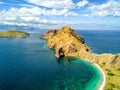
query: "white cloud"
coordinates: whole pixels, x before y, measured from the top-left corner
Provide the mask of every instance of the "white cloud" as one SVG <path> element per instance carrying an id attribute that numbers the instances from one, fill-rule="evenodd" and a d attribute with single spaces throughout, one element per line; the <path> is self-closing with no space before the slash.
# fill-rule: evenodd
<path id="1" fill-rule="evenodd" d="M 77 3 L 78 8 L 79 7 L 83 7 L 89 3 L 89 1 L 88 0 L 84 0 Z"/>
<path id="2" fill-rule="evenodd" d="M 0 4 L 4 4 L 4 3 L 0 1 Z"/>
<path id="3" fill-rule="evenodd" d="M 64 15 L 66 16 L 70 16 L 68 15 L 73 16 L 79 16 L 79 14 L 74 12 L 69 12 Z"/>
<path id="4" fill-rule="evenodd" d="M 35 6 L 27 4 L 26 4 L 17 4 L 22 7 L 27 7 L 31 8 Z"/>
<path id="5" fill-rule="evenodd" d="M 29 3 L 30 3 L 40 6 L 51 8 L 72 8 L 74 6 L 74 2 L 73 4 L 72 0 L 25 0 Z"/>
<path id="6" fill-rule="evenodd" d="M 23 26 L 30 25 L 38 23 L 37 24 L 44 22 L 43 21 L 40 17 L 40 16 L 42 13 L 41 14 L 42 9 L 38 8 L 39 7 L 29 8 L 24 7 L 19 9 L 16 8 L 12 8 L 9 10 L 8 11 L 4 10 L 0 12 L 0 16 L 1 14 L 0 19 L 1 21 L 0 22 L 1 24 L 16 25 L 25 25 Z"/>
<path id="7" fill-rule="evenodd" d="M 59 9 L 61 10 L 57 9 L 53 9 L 49 10 L 43 9 L 42 12 L 43 15 L 52 16 L 54 15 L 59 16 L 63 15 L 64 16 L 71 16 L 69 15 L 74 16 L 79 15 L 77 13 L 70 11 L 69 10 L 64 8 L 65 9 Z"/>
<path id="8" fill-rule="evenodd" d="M 4 24 L 15 25 L 26 25 L 24 26 L 29 25 L 37 24 L 35 25 L 44 24 L 56 24 L 60 22 L 58 21 L 42 19 L 41 16 L 49 17 L 50 16 L 62 16 L 60 15 L 66 16 L 71 15 L 73 16 L 78 15 L 76 13 L 72 12 L 67 9 L 62 9 L 60 10 L 56 9 L 52 9 L 48 10 L 44 8 L 44 9 L 38 7 L 26 8 L 28 7 L 24 7 L 20 8 L 12 8 L 8 10 L 4 10 L 0 11 L 0 16 L 1 14 L 0 19 L 0 24 Z"/>
<path id="9" fill-rule="evenodd" d="M 64 15 L 70 11 L 68 9 L 64 9 L 60 10 L 54 9 L 48 10 L 44 9 L 43 12 L 44 15 Z"/>
<path id="10" fill-rule="evenodd" d="M 115 1 L 111 0 L 106 3 L 99 5 L 95 5 L 97 4 L 91 5 L 88 9 L 90 10 L 90 14 L 88 15 L 93 16 L 120 16 L 120 1 Z"/>

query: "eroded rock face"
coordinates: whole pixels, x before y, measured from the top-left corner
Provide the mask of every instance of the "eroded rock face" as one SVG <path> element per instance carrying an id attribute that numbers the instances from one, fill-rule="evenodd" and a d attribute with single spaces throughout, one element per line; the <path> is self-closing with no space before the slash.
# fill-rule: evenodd
<path id="1" fill-rule="evenodd" d="M 59 58 L 60 57 L 64 57 L 64 53 L 63 48 L 58 48 L 60 49 L 56 49 L 55 53 L 55 57 Z"/>
<path id="2" fill-rule="evenodd" d="M 49 48 L 51 48 L 55 50 L 55 57 L 60 58 L 58 57 L 71 56 L 78 57 L 89 60 L 96 63 L 100 64 L 103 63 L 107 63 L 105 64 L 109 67 L 111 67 L 116 66 L 114 67 L 120 66 L 120 54 L 115 54 L 117 55 L 102 53 L 104 54 L 95 54 L 88 52 L 92 49 L 86 45 L 85 42 L 84 38 L 76 33 L 75 32 L 73 29 L 67 26 L 66 26 L 62 27 L 63 28 L 56 30 L 58 29 L 51 29 L 41 36 L 44 38 L 48 40 L 47 44 Z"/>
<path id="3" fill-rule="evenodd" d="M 58 57 L 65 56 L 75 56 L 74 54 L 78 55 L 76 54 L 81 50 L 89 51 L 90 49 L 86 44 L 85 46 L 84 41 L 83 37 L 74 32 L 74 30 L 69 27 L 65 26 L 63 27 L 62 28 L 58 30 L 54 29 L 53 31 L 53 29 L 48 31 L 44 34 L 42 35 L 43 37 L 44 38 L 48 40 L 48 44 L 47 42 L 48 47 L 55 49 L 55 57 L 60 58 Z"/>

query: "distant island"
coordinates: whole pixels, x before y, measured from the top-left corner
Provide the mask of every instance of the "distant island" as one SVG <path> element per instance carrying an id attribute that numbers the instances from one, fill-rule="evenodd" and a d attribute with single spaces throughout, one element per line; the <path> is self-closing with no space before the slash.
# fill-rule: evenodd
<path id="1" fill-rule="evenodd" d="M 91 48 L 85 44 L 85 41 L 83 37 L 79 35 L 71 28 L 67 26 L 66 26 L 62 27 L 63 28 L 56 30 L 58 29 L 51 29 L 42 35 L 41 37 L 47 40 L 47 44 L 49 48 L 51 48 L 55 50 L 55 56 L 56 58 L 72 56 L 74 57 L 78 57 L 89 61 L 90 63 L 99 65 L 105 73 L 106 79 L 107 79 L 105 83 L 106 83 L 104 89 L 107 90 L 120 90 L 120 54 L 113 54 L 107 53 L 99 54 L 95 54 L 90 52 Z M 100 43 L 102 43 L 101 41 Z"/>
<path id="2" fill-rule="evenodd" d="M 29 33 L 18 30 L 9 30 L 5 32 L 0 32 L 0 39 L 1 37 L 4 38 L 25 38 L 29 37 Z"/>

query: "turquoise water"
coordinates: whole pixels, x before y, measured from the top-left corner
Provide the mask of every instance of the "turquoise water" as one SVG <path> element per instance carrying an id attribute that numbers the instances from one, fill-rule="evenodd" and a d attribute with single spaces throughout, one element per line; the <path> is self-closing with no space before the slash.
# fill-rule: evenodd
<path id="1" fill-rule="evenodd" d="M 92 64 L 80 59 L 71 57 L 58 59 L 54 58 L 54 52 L 46 46 L 46 41 L 38 38 L 42 31 L 36 32 L 34 30 L 34 34 L 32 31 L 31 36 L 31 37 L 23 39 L 17 38 L 18 39 L 0 38 L 0 90 L 96 90 L 99 85 L 101 82 L 101 74 L 96 67 L 92 65 Z M 90 43 L 92 39 L 94 39 L 89 32 L 80 31 L 81 34 L 86 38 L 88 38 L 86 42 L 91 46 L 95 46 Z M 94 51 L 99 51 L 96 46 Z M 104 49 L 101 51 L 100 52 L 104 51 Z"/>

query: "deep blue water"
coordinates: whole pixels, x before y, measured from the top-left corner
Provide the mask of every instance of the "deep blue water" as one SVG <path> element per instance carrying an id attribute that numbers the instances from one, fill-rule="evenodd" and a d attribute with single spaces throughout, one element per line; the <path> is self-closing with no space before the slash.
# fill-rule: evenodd
<path id="1" fill-rule="evenodd" d="M 86 44 L 92 48 L 92 52 L 95 53 L 111 53 L 115 54 L 116 53 L 120 53 L 120 30 L 78 30 L 80 31 L 75 31 L 80 34 L 84 37 Z"/>
<path id="2" fill-rule="evenodd" d="M 0 90 L 96 90 L 97 86 L 100 82 L 101 78 L 101 75 L 99 71 L 92 65 L 80 59 L 71 57 L 67 58 L 57 59 L 54 58 L 54 54 L 53 50 L 50 50 L 46 45 L 46 41 L 38 38 L 41 33 L 43 33 L 43 31 L 32 31 L 31 33 L 31 37 L 23 39 L 18 38 L 14 39 L 4 38 L 0 38 Z M 107 31 L 107 33 L 103 31 L 76 31 L 85 37 L 85 42 L 93 48 L 93 52 L 97 53 L 108 52 L 112 53 L 112 50 L 115 53 L 119 52 L 119 35 L 118 31 Z M 111 44 L 114 46 L 116 47 L 112 47 Z M 110 45 L 108 44 L 106 43 L 110 43 Z M 118 47 L 118 49 L 115 48 Z M 116 51 L 113 50 L 118 50 Z"/>

